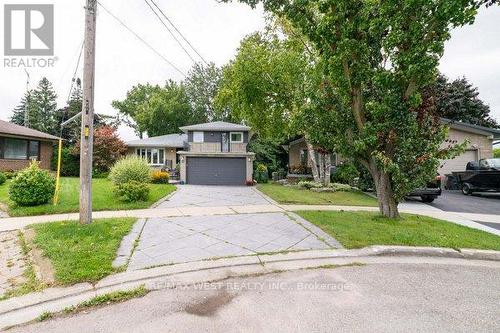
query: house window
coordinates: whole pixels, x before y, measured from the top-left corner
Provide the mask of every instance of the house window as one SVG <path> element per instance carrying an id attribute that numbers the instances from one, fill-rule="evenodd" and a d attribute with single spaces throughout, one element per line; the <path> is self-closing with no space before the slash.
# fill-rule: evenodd
<path id="1" fill-rule="evenodd" d="M 40 142 L 14 138 L 2 138 L 0 141 L 0 157 L 4 159 L 25 160 L 31 159 L 36 160 L 40 160 Z"/>
<path id="2" fill-rule="evenodd" d="M 231 132 L 230 135 L 230 142 L 233 143 L 243 143 L 243 133 L 241 132 Z"/>
<path id="3" fill-rule="evenodd" d="M 142 158 L 146 159 L 149 165 L 161 165 L 165 164 L 165 150 L 162 148 L 140 148 L 136 149 L 136 155 Z"/>
<path id="4" fill-rule="evenodd" d="M 306 150 L 300 150 L 300 163 L 303 167 L 304 166 L 308 165 L 308 151 Z"/>
<path id="5" fill-rule="evenodd" d="M 193 132 L 193 142 L 198 143 L 203 143 L 204 141 L 204 132 Z"/>

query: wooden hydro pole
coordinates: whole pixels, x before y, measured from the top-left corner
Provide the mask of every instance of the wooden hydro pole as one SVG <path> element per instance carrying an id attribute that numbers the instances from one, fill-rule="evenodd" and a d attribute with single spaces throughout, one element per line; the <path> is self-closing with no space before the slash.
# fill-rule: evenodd
<path id="1" fill-rule="evenodd" d="M 89 225 L 92 221 L 92 198 L 91 194 L 93 144 L 94 97 L 95 69 L 95 51 L 96 29 L 97 0 L 87 0 L 85 10 L 85 28 L 84 51 L 83 97 L 82 110 L 80 168 L 80 223 Z"/>

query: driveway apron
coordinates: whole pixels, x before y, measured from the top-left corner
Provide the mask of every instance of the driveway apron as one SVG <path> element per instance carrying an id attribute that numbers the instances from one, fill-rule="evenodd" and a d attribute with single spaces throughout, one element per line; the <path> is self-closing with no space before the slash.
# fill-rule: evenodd
<path id="1" fill-rule="evenodd" d="M 297 250 L 326 249 L 337 247 L 338 243 L 334 240 L 328 242 L 324 241 L 325 234 L 318 235 L 312 226 L 305 225 L 307 221 L 300 220 L 295 216 L 290 216 L 284 213 L 260 213 L 254 214 L 178 217 L 170 218 L 152 218 L 147 220 L 142 231 L 138 244 L 130 259 L 128 269 L 132 270 L 176 263 L 271 252 Z M 200 186 L 180 185 L 177 192 L 168 200 L 159 205 L 158 208 L 236 206 L 268 205 L 272 204 L 255 189 L 250 187 Z"/>

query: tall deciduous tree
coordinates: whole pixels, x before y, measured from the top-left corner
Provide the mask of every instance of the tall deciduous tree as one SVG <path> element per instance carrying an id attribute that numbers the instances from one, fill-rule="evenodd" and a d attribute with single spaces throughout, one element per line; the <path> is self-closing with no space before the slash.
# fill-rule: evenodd
<path id="1" fill-rule="evenodd" d="M 225 69 L 223 83 L 216 100 L 219 105 L 229 106 L 234 118 L 247 121 L 261 138 L 279 142 L 299 134 L 306 136 L 309 160 L 315 181 L 329 183 L 329 165 L 321 161 L 330 161 L 327 151 L 319 155 L 319 160 L 316 160 L 315 148 L 309 140 L 310 133 L 313 129 L 300 121 L 301 114 L 310 108 L 308 90 L 312 82 L 311 78 L 315 70 L 315 55 L 307 50 L 302 40 L 293 36 L 289 36 L 286 30 L 285 22 L 279 22 L 274 20 L 269 22 L 265 32 L 252 34 L 242 41 L 235 59 Z"/>
<path id="2" fill-rule="evenodd" d="M 187 77 L 184 82 L 187 94 L 194 113 L 196 117 L 205 121 L 214 121 L 219 120 L 226 121 L 230 120 L 230 114 L 227 108 L 217 109 L 214 103 L 215 98 L 217 94 L 222 81 L 223 71 L 222 67 L 218 67 L 213 63 L 209 63 L 208 65 L 204 65 L 201 63 L 196 63 L 189 72 Z"/>
<path id="3" fill-rule="evenodd" d="M 265 9 L 287 19 L 312 42 L 320 55 L 324 74 L 323 83 L 314 103 L 323 107 L 335 124 L 330 130 L 327 142 L 339 152 L 360 162 L 370 171 L 375 183 L 380 211 L 383 215 L 394 218 L 399 216 L 398 203 L 413 188 L 423 185 L 434 174 L 440 158 L 452 156 L 456 147 L 444 150 L 439 149 L 447 131 L 439 124 L 432 101 L 423 99 L 423 88 L 435 80 L 439 61 L 444 49 L 444 42 L 449 39 L 451 28 L 473 23 L 478 7 L 486 1 L 479 0 L 391 0 L 381 1 L 359 0 L 239 0 L 252 6 L 262 2 Z"/>
<path id="4" fill-rule="evenodd" d="M 141 138 L 145 132 L 149 137 L 175 133 L 179 133 L 179 127 L 198 122 L 202 122 L 206 119 L 205 116 L 194 112 L 188 98 L 184 84 L 179 84 L 173 81 L 168 81 L 164 87 L 154 86 L 148 84 L 135 86 L 128 92 L 125 100 L 121 101 L 114 101 L 112 104 L 119 112 L 125 122 L 134 129 Z"/>

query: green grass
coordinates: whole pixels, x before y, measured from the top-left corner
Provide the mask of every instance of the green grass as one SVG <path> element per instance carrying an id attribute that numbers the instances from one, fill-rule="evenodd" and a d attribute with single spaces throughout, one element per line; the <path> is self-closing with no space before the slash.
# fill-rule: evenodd
<path id="1" fill-rule="evenodd" d="M 79 211 L 79 178 L 63 177 L 61 181 L 60 201 L 56 207 L 51 202 L 44 205 L 32 207 L 21 207 L 10 201 L 8 193 L 9 181 L 0 186 L 0 202 L 4 203 L 9 207 L 8 212 L 10 216 L 27 216 L 53 214 L 75 212 Z M 93 211 L 112 210 L 122 210 L 147 208 L 160 199 L 175 191 L 175 186 L 168 184 L 150 184 L 151 188 L 148 201 L 143 201 L 127 203 L 118 201 L 113 192 L 113 184 L 107 179 L 93 179 L 92 184 L 92 197 Z"/>
<path id="2" fill-rule="evenodd" d="M 269 183 L 267 184 L 260 184 L 256 187 L 265 194 L 281 204 L 295 204 L 318 205 L 337 205 L 360 206 L 377 206 L 377 200 L 361 192 L 347 192 L 321 193 L 315 192 L 305 189 L 301 189 L 294 187 L 285 186 L 277 184 Z"/>
<path id="3" fill-rule="evenodd" d="M 52 263 L 54 267 L 56 282 L 62 285 L 68 285 L 83 282 L 95 282 L 116 271 L 112 266 L 118 248 L 123 237 L 128 234 L 136 219 L 130 218 L 122 218 L 120 219 L 109 219 L 95 220 L 89 225 L 82 225 L 75 221 L 58 222 L 35 225 L 31 226 L 36 232 L 34 243 Z"/>
<path id="4" fill-rule="evenodd" d="M 372 245 L 392 245 L 415 246 L 445 247 L 454 249 L 465 248 L 500 250 L 500 237 L 486 232 L 431 218 L 417 215 L 402 215 L 402 218 L 395 220 L 388 219 L 371 212 L 346 212 L 302 211 L 298 214 L 316 225 L 339 241 L 345 248 L 360 248 Z"/>

